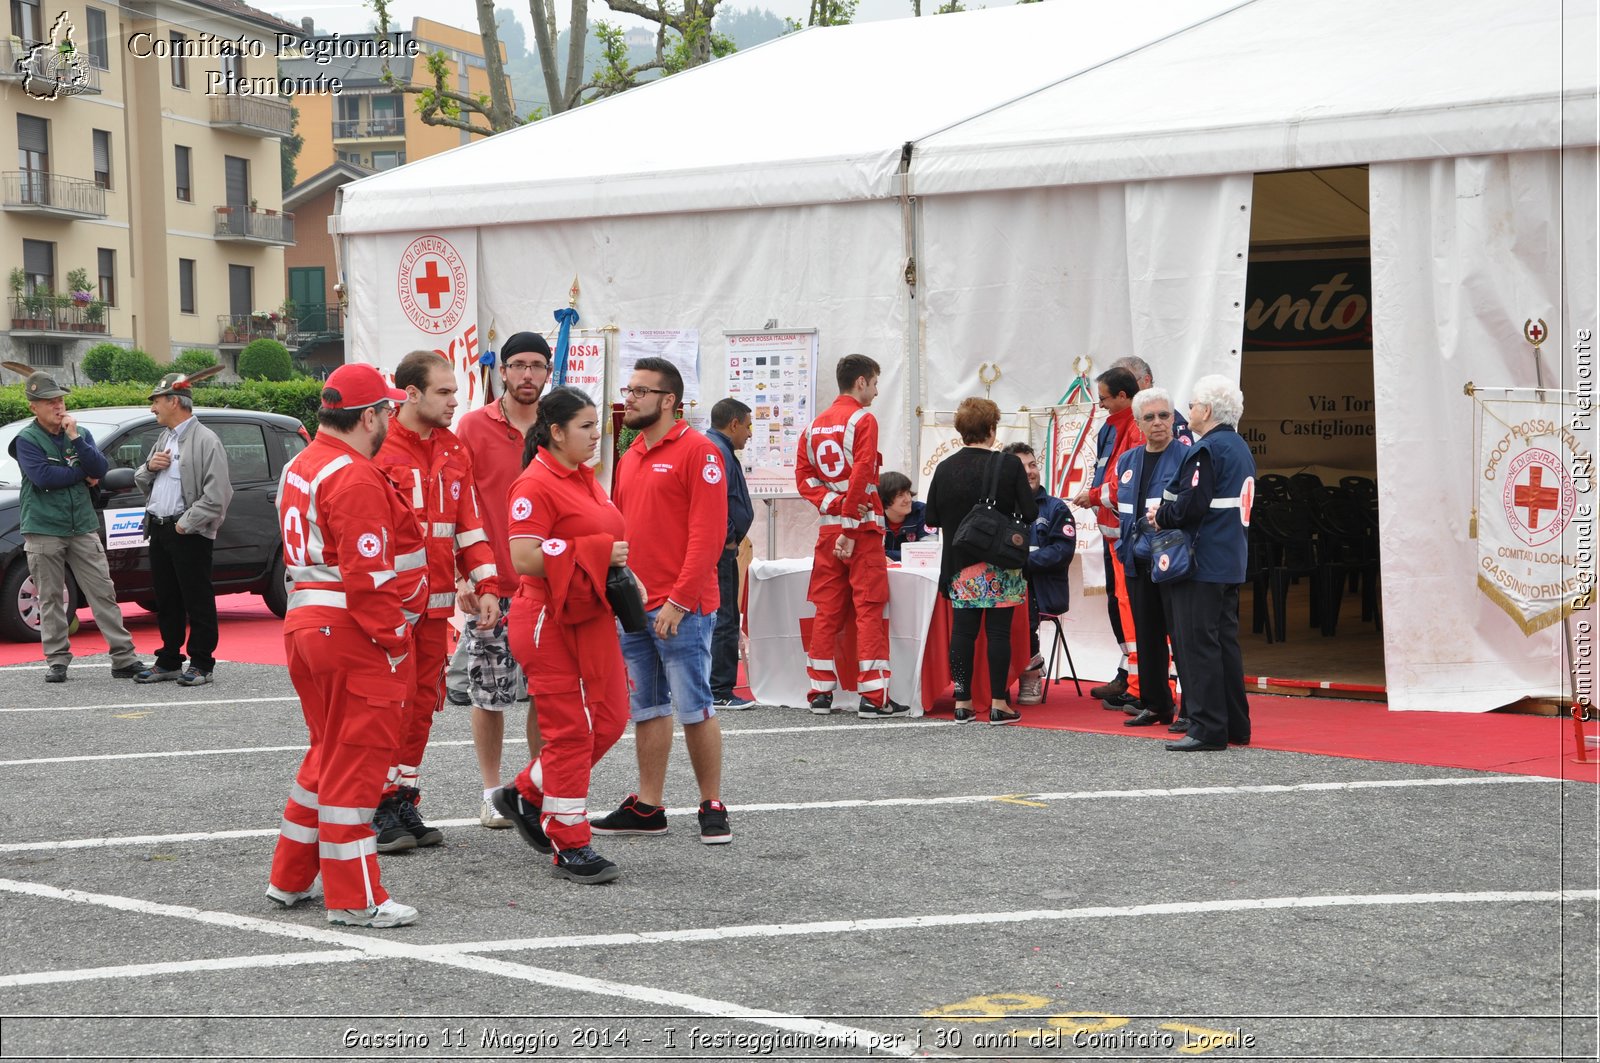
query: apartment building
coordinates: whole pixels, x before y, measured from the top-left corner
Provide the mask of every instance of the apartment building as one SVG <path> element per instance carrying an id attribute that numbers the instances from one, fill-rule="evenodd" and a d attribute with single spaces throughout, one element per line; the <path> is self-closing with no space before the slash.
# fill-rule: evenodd
<path id="1" fill-rule="evenodd" d="M 91 344 L 107 340 L 142 348 L 161 362 L 192 346 L 218 351 L 227 366 L 251 337 L 273 331 L 275 324 L 255 313 L 277 309 L 285 300 L 284 248 L 295 243 L 294 217 L 282 211 L 280 139 L 290 133 L 290 105 L 276 96 L 230 93 L 240 82 L 277 76 L 278 33 L 299 34 L 301 28 L 234 0 L 10 0 L 9 38 L 0 38 L 0 152 L 14 146 L 14 168 L 0 169 L 0 260 L 7 272 L 9 313 L 0 340 L 5 356 L 75 376 L 78 359 Z"/>
<path id="2" fill-rule="evenodd" d="M 282 65 L 285 77 L 308 78 L 320 73 L 339 79 L 343 86 L 339 95 L 305 96 L 295 102 L 300 111 L 299 133 L 305 140 L 298 162 L 300 174 L 318 174 L 339 161 L 377 172 L 436 154 L 469 142 L 470 134 L 454 128 L 424 124 L 416 114 L 415 97 L 399 92 L 382 77 L 386 60 L 380 57 L 334 57 L 327 64 L 308 59 L 286 60 Z M 426 57 L 441 50 L 447 57 L 452 89 L 474 96 L 490 92 L 481 34 L 416 17 L 409 33 L 397 34 L 402 42 L 416 41 L 416 58 L 398 56 L 387 60 L 390 73 L 402 83 L 429 84 Z M 346 35 L 345 40 L 361 39 Z"/>

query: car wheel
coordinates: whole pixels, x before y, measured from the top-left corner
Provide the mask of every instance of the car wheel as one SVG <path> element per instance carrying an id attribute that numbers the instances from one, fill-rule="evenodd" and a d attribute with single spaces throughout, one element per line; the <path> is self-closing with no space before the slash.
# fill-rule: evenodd
<path id="1" fill-rule="evenodd" d="M 24 642 L 37 642 L 41 640 L 39 603 L 31 574 L 25 562 L 19 561 L 11 566 L 0 583 L 0 635 L 11 641 Z M 66 592 L 68 608 L 70 613 L 69 634 L 76 630 L 76 617 L 72 607 L 72 589 L 69 585 Z"/>
<path id="2" fill-rule="evenodd" d="M 281 551 L 275 557 L 268 575 L 266 586 L 261 594 L 265 603 L 274 615 L 281 619 L 286 615 L 289 588 Z"/>

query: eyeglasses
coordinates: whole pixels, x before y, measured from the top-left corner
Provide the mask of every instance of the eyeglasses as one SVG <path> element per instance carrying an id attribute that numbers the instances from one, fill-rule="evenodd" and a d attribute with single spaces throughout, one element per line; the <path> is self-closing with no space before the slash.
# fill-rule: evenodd
<path id="1" fill-rule="evenodd" d="M 520 374 L 540 372 L 548 372 L 550 368 L 546 362 L 506 362 L 503 367 L 507 372 Z"/>
<path id="2" fill-rule="evenodd" d="M 625 399 L 631 397 L 637 400 L 651 394 L 658 394 L 665 395 L 674 393 L 667 390 L 639 386 L 635 387 L 620 387 L 620 394 Z"/>
<path id="3" fill-rule="evenodd" d="M 1161 411 L 1163 412 L 1149 413 L 1141 415 L 1141 421 L 1150 422 L 1157 420 L 1168 420 L 1172 418 L 1172 411 Z"/>

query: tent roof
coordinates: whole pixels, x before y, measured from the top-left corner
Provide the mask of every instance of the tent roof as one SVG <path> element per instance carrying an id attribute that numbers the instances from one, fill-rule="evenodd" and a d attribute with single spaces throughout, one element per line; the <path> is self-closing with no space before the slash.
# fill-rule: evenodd
<path id="1" fill-rule="evenodd" d="M 921 195 L 992 189 L 1136 180 L 1213 173 L 1258 172 L 1595 144 L 1596 140 L 1596 0 L 1407 0 L 1349 0 L 1335 7 L 1296 0 L 1254 0 L 1218 18 L 918 142 L 912 160 L 912 190 Z"/>
<path id="2" fill-rule="evenodd" d="M 345 186 L 339 228 L 345 233 L 428 229 L 626 214 L 694 211 L 833 202 L 892 195 L 904 144 L 1128 53 L 1237 5 L 1242 0 L 1144 0 L 1115 6 L 1054 0 L 999 9 L 806 30 L 625 93 Z"/>

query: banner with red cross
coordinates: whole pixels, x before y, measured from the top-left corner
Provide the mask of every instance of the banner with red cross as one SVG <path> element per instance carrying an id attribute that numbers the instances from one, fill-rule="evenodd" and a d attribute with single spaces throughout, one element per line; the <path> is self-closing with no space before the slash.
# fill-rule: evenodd
<path id="1" fill-rule="evenodd" d="M 1546 391 L 1542 397 L 1494 399 L 1479 396 L 1483 420 L 1478 442 L 1476 527 L 1478 547 L 1477 586 L 1518 624 L 1525 636 L 1556 623 L 1576 609 L 1584 608 L 1591 590 L 1593 542 L 1580 541 L 1581 530 L 1592 525 L 1594 515 L 1593 456 L 1586 441 L 1570 428 L 1573 403 L 1560 391 Z"/>
<path id="2" fill-rule="evenodd" d="M 478 321 L 477 230 L 466 229 L 378 237 L 373 257 L 361 272 L 368 276 L 352 277 L 352 303 L 371 299 L 373 314 L 363 316 L 377 328 L 356 334 L 356 339 L 373 336 L 372 349 L 356 349 L 356 357 L 391 372 L 406 354 L 416 350 L 433 350 L 450 361 L 457 375 L 459 415 L 484 403 L 478 362 L 484 350 L 492 346 L 480 330 Z"/>

